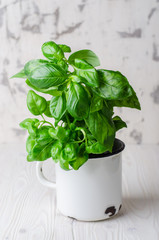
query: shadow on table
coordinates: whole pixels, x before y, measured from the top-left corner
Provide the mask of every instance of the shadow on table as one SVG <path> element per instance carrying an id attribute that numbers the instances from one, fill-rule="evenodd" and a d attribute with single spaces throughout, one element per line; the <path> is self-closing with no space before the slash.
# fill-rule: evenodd
<path id="1" fill-rule="evenodd" d="M 144 217 L 149 216 L 153 212 L 158 215 L 159 215 L 159 195 L 152 195 L 147 197 L 141 196 L 123 197 L 122 203 L 123 202 L 121 211 L 119 214 L 120 216 L 131 215 L 135 215 L 139 217 Z"/>

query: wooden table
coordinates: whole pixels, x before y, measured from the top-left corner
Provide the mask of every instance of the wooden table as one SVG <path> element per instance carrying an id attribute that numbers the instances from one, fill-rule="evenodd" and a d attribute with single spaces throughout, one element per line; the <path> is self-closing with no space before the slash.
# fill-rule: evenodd
<path id="1" fill-rule="evenodd" d="M 119 215 L 109 220 L 97 222 L 81 222 L 62 216 L 56 209 L 56 196 L 55 191 L 44 187 L 37 180 L 35 173 L 35 163 L 29 163 L 26 161 L 25 144 L 7 144 L 0 146 L 0 225 L 0 240 L 50 240 L 54 239 L 59 240 L 123 240 L 155 240 L 159 239 L 159 146 L 155 145 L 128 145 L 123 154 L 123 206 Z M 51 160 L 47 160 L 44 167 L 45 173 L 49 179 L 54 177 L 53 167 L 54 165 Z"/>

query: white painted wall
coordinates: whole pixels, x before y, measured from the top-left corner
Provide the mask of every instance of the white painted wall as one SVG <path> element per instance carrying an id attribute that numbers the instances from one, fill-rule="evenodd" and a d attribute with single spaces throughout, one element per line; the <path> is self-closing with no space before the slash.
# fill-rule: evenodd
<path id="1" fill-rule="evenodd" d="M 159 0 L 79 0 L 70 1 L 62 0 L 1 0 L 0 3 L 0 143 L 11 142 L 20 142 L 26 139 L 26 132 L 19 128 L 18 123 L 28 116 L 31 116 L 26 107 L 26 96 L 28 89 L 24 81 L 20 79 L 9 79 L 9 77 L 21 69 L 26 61 L 35 58 L 43 57 L 40 51 L 41 46 L 44 41 L 54 40 L 58 43 L 64 43 L 70 45 L 74 51 L 84 48 L 93 49 L 101 60 L 101 66 L 107 69 L 118 70 L 125 74 L 136 91 L 141 102 L 142 112 L 130 109 L 121 109 L 116 111 L 128 122 L 128 129 L 121 130 L 118 136 L 127 143 L 159 143 L 159 42 Z"/>

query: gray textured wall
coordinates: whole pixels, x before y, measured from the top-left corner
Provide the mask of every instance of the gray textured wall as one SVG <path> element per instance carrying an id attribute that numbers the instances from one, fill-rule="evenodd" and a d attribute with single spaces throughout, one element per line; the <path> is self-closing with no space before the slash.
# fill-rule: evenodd
<path id="1" fill-rule="evenodd" d="M 25 62 L 31 59 L 42 57 L 40 50 L 41 46 L 44 41 L 53 40 L 59 43 L 64 43 L 71 46 L 73 51 L 83 48 L 89 48 L 96 52 L 100 59 L 102 67 L 114 70 L 118 70 L 125 74 L 136 91 L 141 102 L 142 112 L 130 109 L 116 109 L 116 112 L 121 114 L 128 124 L 128 129 L 121 130 L 121 132 L 117 135 L 127 143 L 159 143 L 159 42 L 159 0 L 74 0 L 70 1 L 62 0 L 1 0 L 0 3 L 0 143 L 26 140 L 26 132 L 19 128 L 18 123 L 30 115 L 26 107 L 26 95 L 28 89 L 23 79 L 10 79 L 8 78 L 22 68 Z"/>

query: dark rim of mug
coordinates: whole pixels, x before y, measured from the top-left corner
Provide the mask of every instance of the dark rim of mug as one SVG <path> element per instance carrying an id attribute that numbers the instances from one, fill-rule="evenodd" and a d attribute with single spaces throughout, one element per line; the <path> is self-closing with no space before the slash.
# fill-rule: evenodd
<path id="1" fill-rule="evenodd" d="M 101 154 L 89 154 L 89 159 L 96 158 L 100 158 L 112 156 L 121 152 L 124 150 L 125 146 L 124 142 L 123 142 L 120 140 L 116 138 L 115 137 L 114 144 L 113 148 L 112 153 L 108 151 L 105 152 Z"/>

